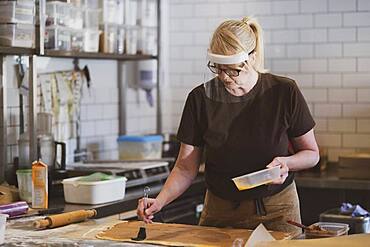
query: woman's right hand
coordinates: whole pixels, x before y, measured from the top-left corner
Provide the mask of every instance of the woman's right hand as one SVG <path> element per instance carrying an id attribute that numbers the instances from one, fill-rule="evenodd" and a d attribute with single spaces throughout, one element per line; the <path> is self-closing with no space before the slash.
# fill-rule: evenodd
<path id="1" fill-rule="evenodd" d="M 152 220 L 154 218 L 154 214 L 158 212 L 162 209 L 163 206 L 162 205 L 159 201 L 158 199 L 149 198 L 143 199 L 145 198 L 141 198 L 138 202 L 137 213 L 138 218 L 142 220 L 146 223 L 153 223 Z M 146 208 L 145 210 L 144 212 L 144 208 Z"/>

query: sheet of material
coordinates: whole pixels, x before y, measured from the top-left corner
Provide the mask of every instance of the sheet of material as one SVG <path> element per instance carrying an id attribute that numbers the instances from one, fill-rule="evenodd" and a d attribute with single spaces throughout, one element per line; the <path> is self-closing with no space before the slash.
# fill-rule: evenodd
<path id="1" fill-rule="evenodd" d="M 351 235 L 339 237 L 327 238 L 312 239 L 296 240 L 283 241 L 263 242 L 259 243 L 256 247 L 281 247 L 279 246 L 288 247 L 344 247 L 359 247 L 368 246 L 370 242 L 370 234 L 354 234 L 356 235 Z"/>
<path id="2" fill-rule="evenodd" d="M 146 226 L 147 234 L 147 238 L 139 243 L 156 244 L 171 246 L 190 246 L 194 247 L 209 246 L 232 246 L 233 241 L 238 238 L 243 239 L 244 243 L 248 240 L 253 230 L 242 229 L 220 228 L 178 224 L 154 223 Z M 119 223 L 108 229 L 96 235 L 96 237 L 100 239 L 128 242 L 137 242 L 130 239 L 137 235 L 137 230 L 142 223 L 139 221 L 128 221 L 126 222 Z M 289 239 L 292 237 L 290 234 L 281 232 L 270 232 L 273 237 L 278 240 Z"/>
<path id="3" fill-rule="evenodd" d="M 252 247 L 257 246 L 260 242 L 271 241 L 275 241 L 275 240 L 269 232 L 264 226 L 263 224 L 259 224 L 257 228 L 251 233 L 251 235 L 247 241 L 246 245 L 244 246 Z"/>

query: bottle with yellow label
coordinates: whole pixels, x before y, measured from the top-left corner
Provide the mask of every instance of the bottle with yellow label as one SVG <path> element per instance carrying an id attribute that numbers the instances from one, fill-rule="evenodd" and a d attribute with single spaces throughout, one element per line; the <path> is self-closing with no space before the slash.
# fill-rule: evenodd
<path id="1" fill-rule="evenodd" d="M 32 208 L 44 208 L 44 209 L 48 208 L 48 166 L 40 160 L 39 160 L 32 163 Z"/>

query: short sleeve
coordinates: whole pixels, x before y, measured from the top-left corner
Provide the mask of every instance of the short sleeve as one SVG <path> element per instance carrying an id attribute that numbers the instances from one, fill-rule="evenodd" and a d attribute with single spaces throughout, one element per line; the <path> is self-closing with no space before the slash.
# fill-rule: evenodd
<path id="1" fill-rule="evenodd" d="M 180 123 L 177 134 L 177 139 L 181 142 L 194 146 L 203 146 L 203 139 L 202 128 L 200 122 L 201 122 L 199 118 L 200 114 L 200 110 L 199 99 L 196 98 L 196 95 L 193 90 L 188 96 L 184 107 Z"/>
<path id="2" fill-rule="evenodd" d="M 293 83 L 290 100 L 290 118 L 288 132 L 288 136 L 291 138 L 302 136 L 312 129 L 315 125 L 315 122 L 311 114 L 307 104 L 302 94 L 297 85 Z"/>

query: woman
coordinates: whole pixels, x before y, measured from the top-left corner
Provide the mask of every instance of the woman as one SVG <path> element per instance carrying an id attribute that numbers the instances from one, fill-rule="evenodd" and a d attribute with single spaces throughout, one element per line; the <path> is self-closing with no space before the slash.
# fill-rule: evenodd
<path id="1" fill-rule="evenodd" d="M 246 228 L 253 229 L 261 222 L 270 230 L 298 233 L 299 229 L 286 223 L 287 219 L 300 222 L 299 202 L 294 181 L 294 172 L 315 166 L 319 159 L 319 153 L 313 132 L 314 122 L 303 96 L 293 80 L 264 72 L 261 29 L 257 21 L 246 16 L 242 21 L 232 20 L 223 22 L 214 32 L 208 52 L 208 68 L 216 74 L 215 78 L 193 89 L 188 96 L 182 116 L 177 136 L 182 145 L 175 166 L 158 196 L 154 199 L 149 199 L 144 214 L 144 201 L 140 199 L 137 211 L 139 217 L 148 223 L 152 222 L 153 215 L 179 196 L 190 186 L 198 171 L 202 153 L 205 151 L 205 177 L 207 188 L 204 207 L 199 224 L 208 226 Z M 270 183 L 247 190 L 239 191 L 233 183 L 232 178 L 269 167 L 280 166 L 280 178 Z M 294 153 L 289 152 L 289 147 L 293 147 Z"/>

